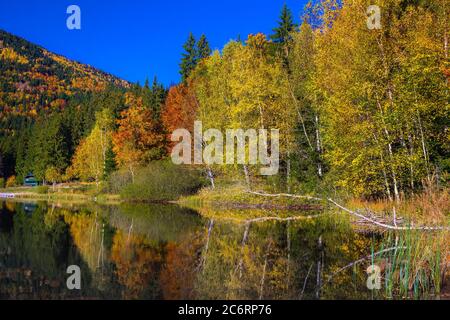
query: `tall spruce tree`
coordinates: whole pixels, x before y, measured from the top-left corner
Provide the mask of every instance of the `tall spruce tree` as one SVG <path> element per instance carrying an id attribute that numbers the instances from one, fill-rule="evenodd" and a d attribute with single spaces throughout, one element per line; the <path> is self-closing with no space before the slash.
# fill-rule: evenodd
<path id="1" fill-rule="evenodd" d="M 199 60 L 209 57 L 211 53 L 211 50 L 207 39 L 205 35 L 203 34 L 202 34 L 197 44 L 198 61 Z"/>
<path id="2" fill-rule="evenodd" d="M 280 19 L 278 23 L 278 27 L 273 28 L 274 34 L 269 37 L 276 43 L 284 44 L 291 40 L 291 34 L 295 29 L 297 25 L 294 22 L 293 16 L 291 11 L 285 3 L 281 12 Z"/>
<path id="3" fill-rule="evenodd" d="M 194 68 L 195 68 L 197 61 L 197 54 L 196 41 L 194 35 L 190 32 L 188 39 L 184 45 L 183 46 L 183 47 L 185 51 L 182 55 L 182 59 L 180 65 L 180 73 L 182 77 L 182 81 L 185 82 Z"/>

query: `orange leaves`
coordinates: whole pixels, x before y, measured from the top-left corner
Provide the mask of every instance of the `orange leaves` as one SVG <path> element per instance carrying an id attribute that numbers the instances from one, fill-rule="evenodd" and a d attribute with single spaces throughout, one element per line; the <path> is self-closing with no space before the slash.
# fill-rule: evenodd
<path id="1" fill-rule="evenodd" d="M 52 110 L 62 110 L 64 109 L 66 105 L 66 101 L 63 99 L 56 99 L 50 103 L 50 108 L 51 106 Z"/>
<path id="2" fill-rule="evenodd" d="M 90 78 L 89 76 L 84 76 L 86 77 L 80 77 L 72 79 L 72 88 L 82 90 L 96 92 L 100 92 L 106 89 L 106 83 L 97 79 Z"/>
<path id="3" fill-rule="evenodd" d="M 121 113 L 121 118 L 118 122 L 119 127 L 117 131 L 113 136 L 113 150 L 116 155 L 116 159 L 119 165 L 130 168 L 136 165 L 160 158 L 163 152 L 165 139 L 164 134 L 162 134 L 158 124 L 154 118 L 151 110 L 143 107 L 142 98 L 138 98 L 129 93 L 126 96 L 126 102 L 129 107 Z"/>
<path id="4" fill-rule="evenodd" d="M 186 129 L 192 133 L 194 122 L 196 118 L 197 102 L 195 94 L 189 85 L 180 84 L 180 85 L 171 87 L 167 96 L 162 114 L 162 118 L 163 124 L 168 133 L 170 134 L 177 129 L 182 128 Z"/>
<path id="5" fill-rule="evenodd" d="M 269 42 L 266 37 L 267 36 L 262 33 L 259 33 L 255 35 L 250 34 L 246 42 L 247 45 L 252 48 L 263 51 L 266 49 Z"/>
<path id="6" fill-rule="evenodd" d="M 122 293 L 124 299 L 139 299 L 144 292 L 149 282 L 157 273 L 157 269 L 162 259 L 160 248 L 153 246 L 142 236 L 132 234 L 128 236 L 124 231 L 120 230 L 114 235 L 111 251 L 111 259 L 115 265 L 115 272 L 119 283 L 125 287 Z"/>

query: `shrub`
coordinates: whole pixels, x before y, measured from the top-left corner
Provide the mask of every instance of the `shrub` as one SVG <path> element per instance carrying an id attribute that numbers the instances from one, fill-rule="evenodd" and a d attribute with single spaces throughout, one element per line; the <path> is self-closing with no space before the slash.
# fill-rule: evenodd
<path id="1" fill-rule="evenodd" d="M 35 192 L 39 194 L 47 194 L 49 190 L 49 187 L 47 186 L 37 186 L 39 187 L 35 187 Z"/>
<path id="2" fill-rule="evenodd" d="M 16 176 L 12 175 L 14 176 L 10 176 L 7 180 L 6 183 L 6 187 L 9 188 L 17 186 Z"/>
<path id="3" fill-rule="evenodd" d="M 57 182 L 59 182 L 61 180 L 62 176 L 58 169 L 54 167 L 49 167 L 45 172 L 45 179 L 54 184 Z"/>
<path id="4" fill-rule="evenodd" d="M 5 182 L 4 178 L 0 178 L 0 188 L 4 188 L 5 186 Z"/>
<path id="5" fill-rule="evenodd" d="M 138 201 L 165 201 L 178 199 L 180 196 L 194 193 L 204 185 L 205 181 L 200 171 L 194 168 L 189 168 L 182 166 L 175 165 L 167 161 L 151 162 L 147 167 L 136 170 L 134 183 L 129 183 L 122 188 L 120 193 L 123 199 Z"/>
<path id="6" fill-rule="evenodd" d="M 129 171 L 127 170 L 122 170 L 111 173 L 109 179 L 108 178 L 107 192 L 115 194 L 119 194 L 123 189 L 126 186 L 132 183 L 132 177 Z"/>

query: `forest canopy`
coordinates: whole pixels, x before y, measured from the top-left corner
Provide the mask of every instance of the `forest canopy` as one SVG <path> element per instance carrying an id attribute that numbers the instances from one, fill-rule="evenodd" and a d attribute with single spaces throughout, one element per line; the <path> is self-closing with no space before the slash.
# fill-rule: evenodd
<path id="1" fill-rule="evenodd" d="M 93 68 L 73 62 L 4 32 L 0 32 L 0 173 L 5 179 L 14 176 L 19 183 L 30 171 L 41 181 L 50 180 L 102 182 L 115 170 L 128 170 L 133 177 L 135 170 L 157 160 L 168 158 L 172 147 L 169 134 L 179 127 L 192 131 L 194 120 L 201 120 L 204 128 L 280 129 L 280 170 L 277 176 L 264 178 L 257 175 L 258 165 L 226 166 L 217 165 L 205 168 L 209 179 L 220 175 L 244 180 L 247 185 L 262 184 L 281 191 L 310 192 L 324 189 L 345 192 L 358 197 L 396 200 L 420 190 L 430 183 L 447 184 L 450 165 L 449 102 L 450 63 L 448 49 L 450 3 L 445 0 L 406 1 L 402 0 L 381 0 L 376 2 L 381 10 L 381 28 L 367 28 L 367 1 L 318 0 L 308 3 L 298 23 L 287 6 L 282 7 L 280 18 L 271 35 L 252 34 L 244 41 L 237 39 L 226 44 L 223 49 L 212 52 L 204 34 L 198 40 L 191 33 L 184 46 L 180 65 L 181 83 L 165 89 L 156 79 L 150 84 L 130 84 Z"/>

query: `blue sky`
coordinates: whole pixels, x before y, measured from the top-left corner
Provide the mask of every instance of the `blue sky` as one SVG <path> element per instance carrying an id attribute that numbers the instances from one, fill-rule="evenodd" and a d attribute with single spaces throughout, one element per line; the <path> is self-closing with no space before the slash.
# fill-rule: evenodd
<path id="1" fill-rule="evenodd" d="M 30 1 L 0 0 L 0 28 L 69 58 L 88 64 L 132 82 L 139 81 L 143 83 L 147 77 L 151 80 L 155 74 L 166 86 L 179 81 L 179 63 L 183 45 L 190 31 L 198 38 L 203 32 L 207 36 L 213 49 L 221 49 L 225 43 L 240 36 L 244 39 L 248 34 L 260 32 L 270 34 L 275 26 L 284 3 L 290 6 L 297 23 L 307 0 L 211 0 L 207 1 L 193 0 L 127 0 L 123 1 L 113 0 L 42 0 Z M 66 26 L 67 7 L 73 4 L 81 8 L 81 30 L 68 30 Z"/>

